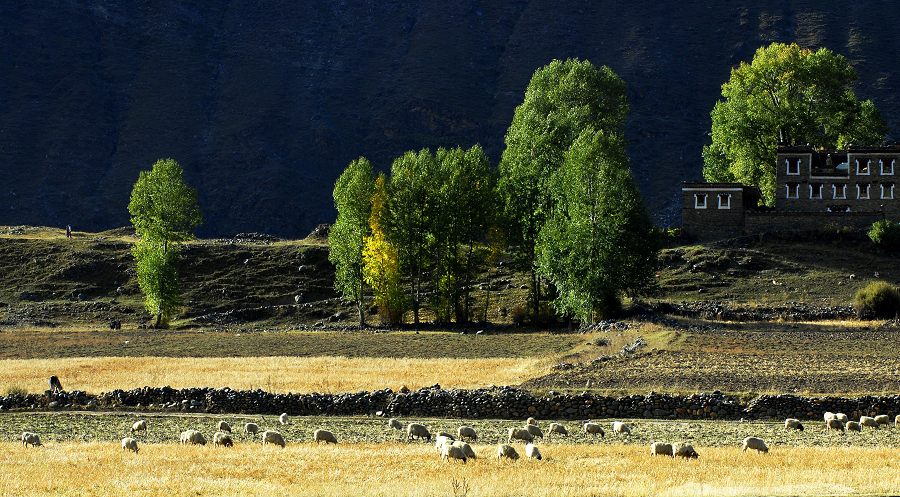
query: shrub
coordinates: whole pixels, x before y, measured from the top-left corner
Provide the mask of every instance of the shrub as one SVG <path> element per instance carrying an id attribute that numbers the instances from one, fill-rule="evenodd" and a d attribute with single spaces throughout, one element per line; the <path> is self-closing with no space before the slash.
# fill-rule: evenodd
<path id="1" fill-rule="evenodd" d="M 882 220 L 874 223 L 868 232 L 869 237 L 878 247 L 891 251 L 896 251 L 900 250 L 900 223 L 887 220 Z"/>
<path id="2" fill-rule="evenodd" d="M 854 297 L 854 305 L 857 315 L 860 319 L 870 319 L 881 318 L 890 319 L 896 317 L 900 311 L 900 289 L 884 281 L 876 281 L 870 283 L 861 289 L 857 291 Z"/>
<path id="3" fill-rule="evenodd" d="M 28 391 L 20 386 L 16 385 L 12 385 L 7 388 L 5 394 L 7 396 L 26 396 L 28 393 Z"/>
<path id="4" fill-rule="evenodd" d="M 519 304 L 512 308 L 510 315 L 512 323 L 517 326 L 521 326 L 527 321 L 528 317 L 528 310 L 523 305 Z"/>

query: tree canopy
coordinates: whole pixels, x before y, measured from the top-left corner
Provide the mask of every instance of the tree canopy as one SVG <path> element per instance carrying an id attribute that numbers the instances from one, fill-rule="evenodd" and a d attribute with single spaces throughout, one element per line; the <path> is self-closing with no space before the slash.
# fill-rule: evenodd
<path id="1" fill-rule="evenodd" d="M 711 143 L 703 148 L 704 176 L 710 182 L 738 182 L 759 186 L 768 205 L 774 203 L 776 149 L 779 143 L 795 145 L 808 143 L 816 147 L 842 148 L 848 145 L 880 145 L 885 137 L 886 126 L 874 104 L 870 100 L 859 101 L 852 87 L 858 76 L 847 59 L 826 49 L 810 50 L 795 44 L 774 43 L 758 49 L 750 63 L 743 62 L 731 71 L 730 79 L 722 86 L 722 99 L 717 102 L 712 112 Z"/>
<path id="2" fill-rule="evenodd" d="M 151 171 L 141 171 L 132 191 L 128 208 L 134 228 L 141 239 L 159 241 L 167 248 L 169 242 L 179 242 L 192 239 L 194 230 L 202 224 L 202 216 L 197 199 L 196 191 L 185 182 L 183 170 L 174 159 L 160 159 L 152 167 Z"/>

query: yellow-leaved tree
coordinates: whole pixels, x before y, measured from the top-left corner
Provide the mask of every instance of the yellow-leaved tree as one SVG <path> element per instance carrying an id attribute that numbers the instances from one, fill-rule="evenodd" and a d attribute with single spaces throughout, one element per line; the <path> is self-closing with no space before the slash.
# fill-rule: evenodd
<path id="1" fill-rule="evenodd" d="M 397 324 L 401 322 L 406 308 L 406 303 L 400 285 L 400 269 L 398 253 L 396 249 L 386 237 L 381 222 L 381 217 L 387 197 L 386 177 L 382 173 L 376 178 L 375 187 L 375 192 L 372 198 L 372 209 L 370 219 L 371 234 L 365 238 L 363 253 L 363 277 L 366 284 L 372 289 L 380 318 L 385 324 Z"/>

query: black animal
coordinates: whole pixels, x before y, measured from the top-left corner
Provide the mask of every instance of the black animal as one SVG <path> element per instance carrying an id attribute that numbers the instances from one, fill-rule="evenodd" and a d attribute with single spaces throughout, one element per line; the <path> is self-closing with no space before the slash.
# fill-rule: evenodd
<path id="1" fill-rule="evenodd" d="M 58 393 L 63 391 L 61 383 L 58 377 L 52 374 L 49 379 L 49 385 L 51 393 Z"/>

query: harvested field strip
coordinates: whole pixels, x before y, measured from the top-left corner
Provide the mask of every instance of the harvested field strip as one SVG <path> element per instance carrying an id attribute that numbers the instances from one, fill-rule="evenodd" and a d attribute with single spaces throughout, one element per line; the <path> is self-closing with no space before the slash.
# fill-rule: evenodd
<path id="1" fill-rule="evenodd" d="M 521 460 L 511 463 L 490 457 L 493 446 L 474 446 L 483 457 L 465 464 L 442 462 L 431 445 L 395 443 L 327 446 L 291 445 L 284 449 L 256 444 L 230 448 L 145 444 L 139 454 L 123 452 L 116 442 L 51 444 L 33 450 L 14 443 L 0 443 L 0 495 L 89 495 L 183 496 L 211 495 L 422 496 L 445 495 L 493 496 L 688 495 L 829 495 L 855 493 L 880 494 L 896 493 L 900 487 L 900 465 L 894 449 L 880 448 L 786 448 L 766 454 L 742 453 L 736 448 L 699 448 L 701 459 L 689 461 L 650 457 L 645 446 L 545 446 L 543 461 Z"/>
<path id="2" fill-rule="evenodd" d="M 67 390 L 80 390 L 96 393 L 118 389 L 131 389 L 145 386 L 183 388 L 200 386 L 227 387 L 238 390 L 253 390 L 259 388 L 270 392 L 333 393 L 390 388 L 396 390 L 405 385 L 411 389 L 438 384 L 445 388 L 477 388 L 485 386 L 518 384 L 547 370 L 547 361 L 535 358 L 441 359 L 316 357 L 181 358 L 153 357 L 93 357 L 87 358 L 0 360 L 0 393 L 15 387 L 38 393 L 47 390 L 47 378 L 52 374 L 59 376 Z"/>
<path id="3" fill-rule="evenodd" d="M 379 333 L 357 332 L 247 332 L 159 331 L 82 331 L 10 330 L 0 330 L 0 359 L 34 359 L 68 357 L 231 357 L 284 356 L 312 357 L 319 356 L 365 357 L 454 358 L 543 357 L 564 352 L 583 341 L 585 337 L 544 333 L 505 333 L 478 335 L 453 332 L 393 332 Z"/>

